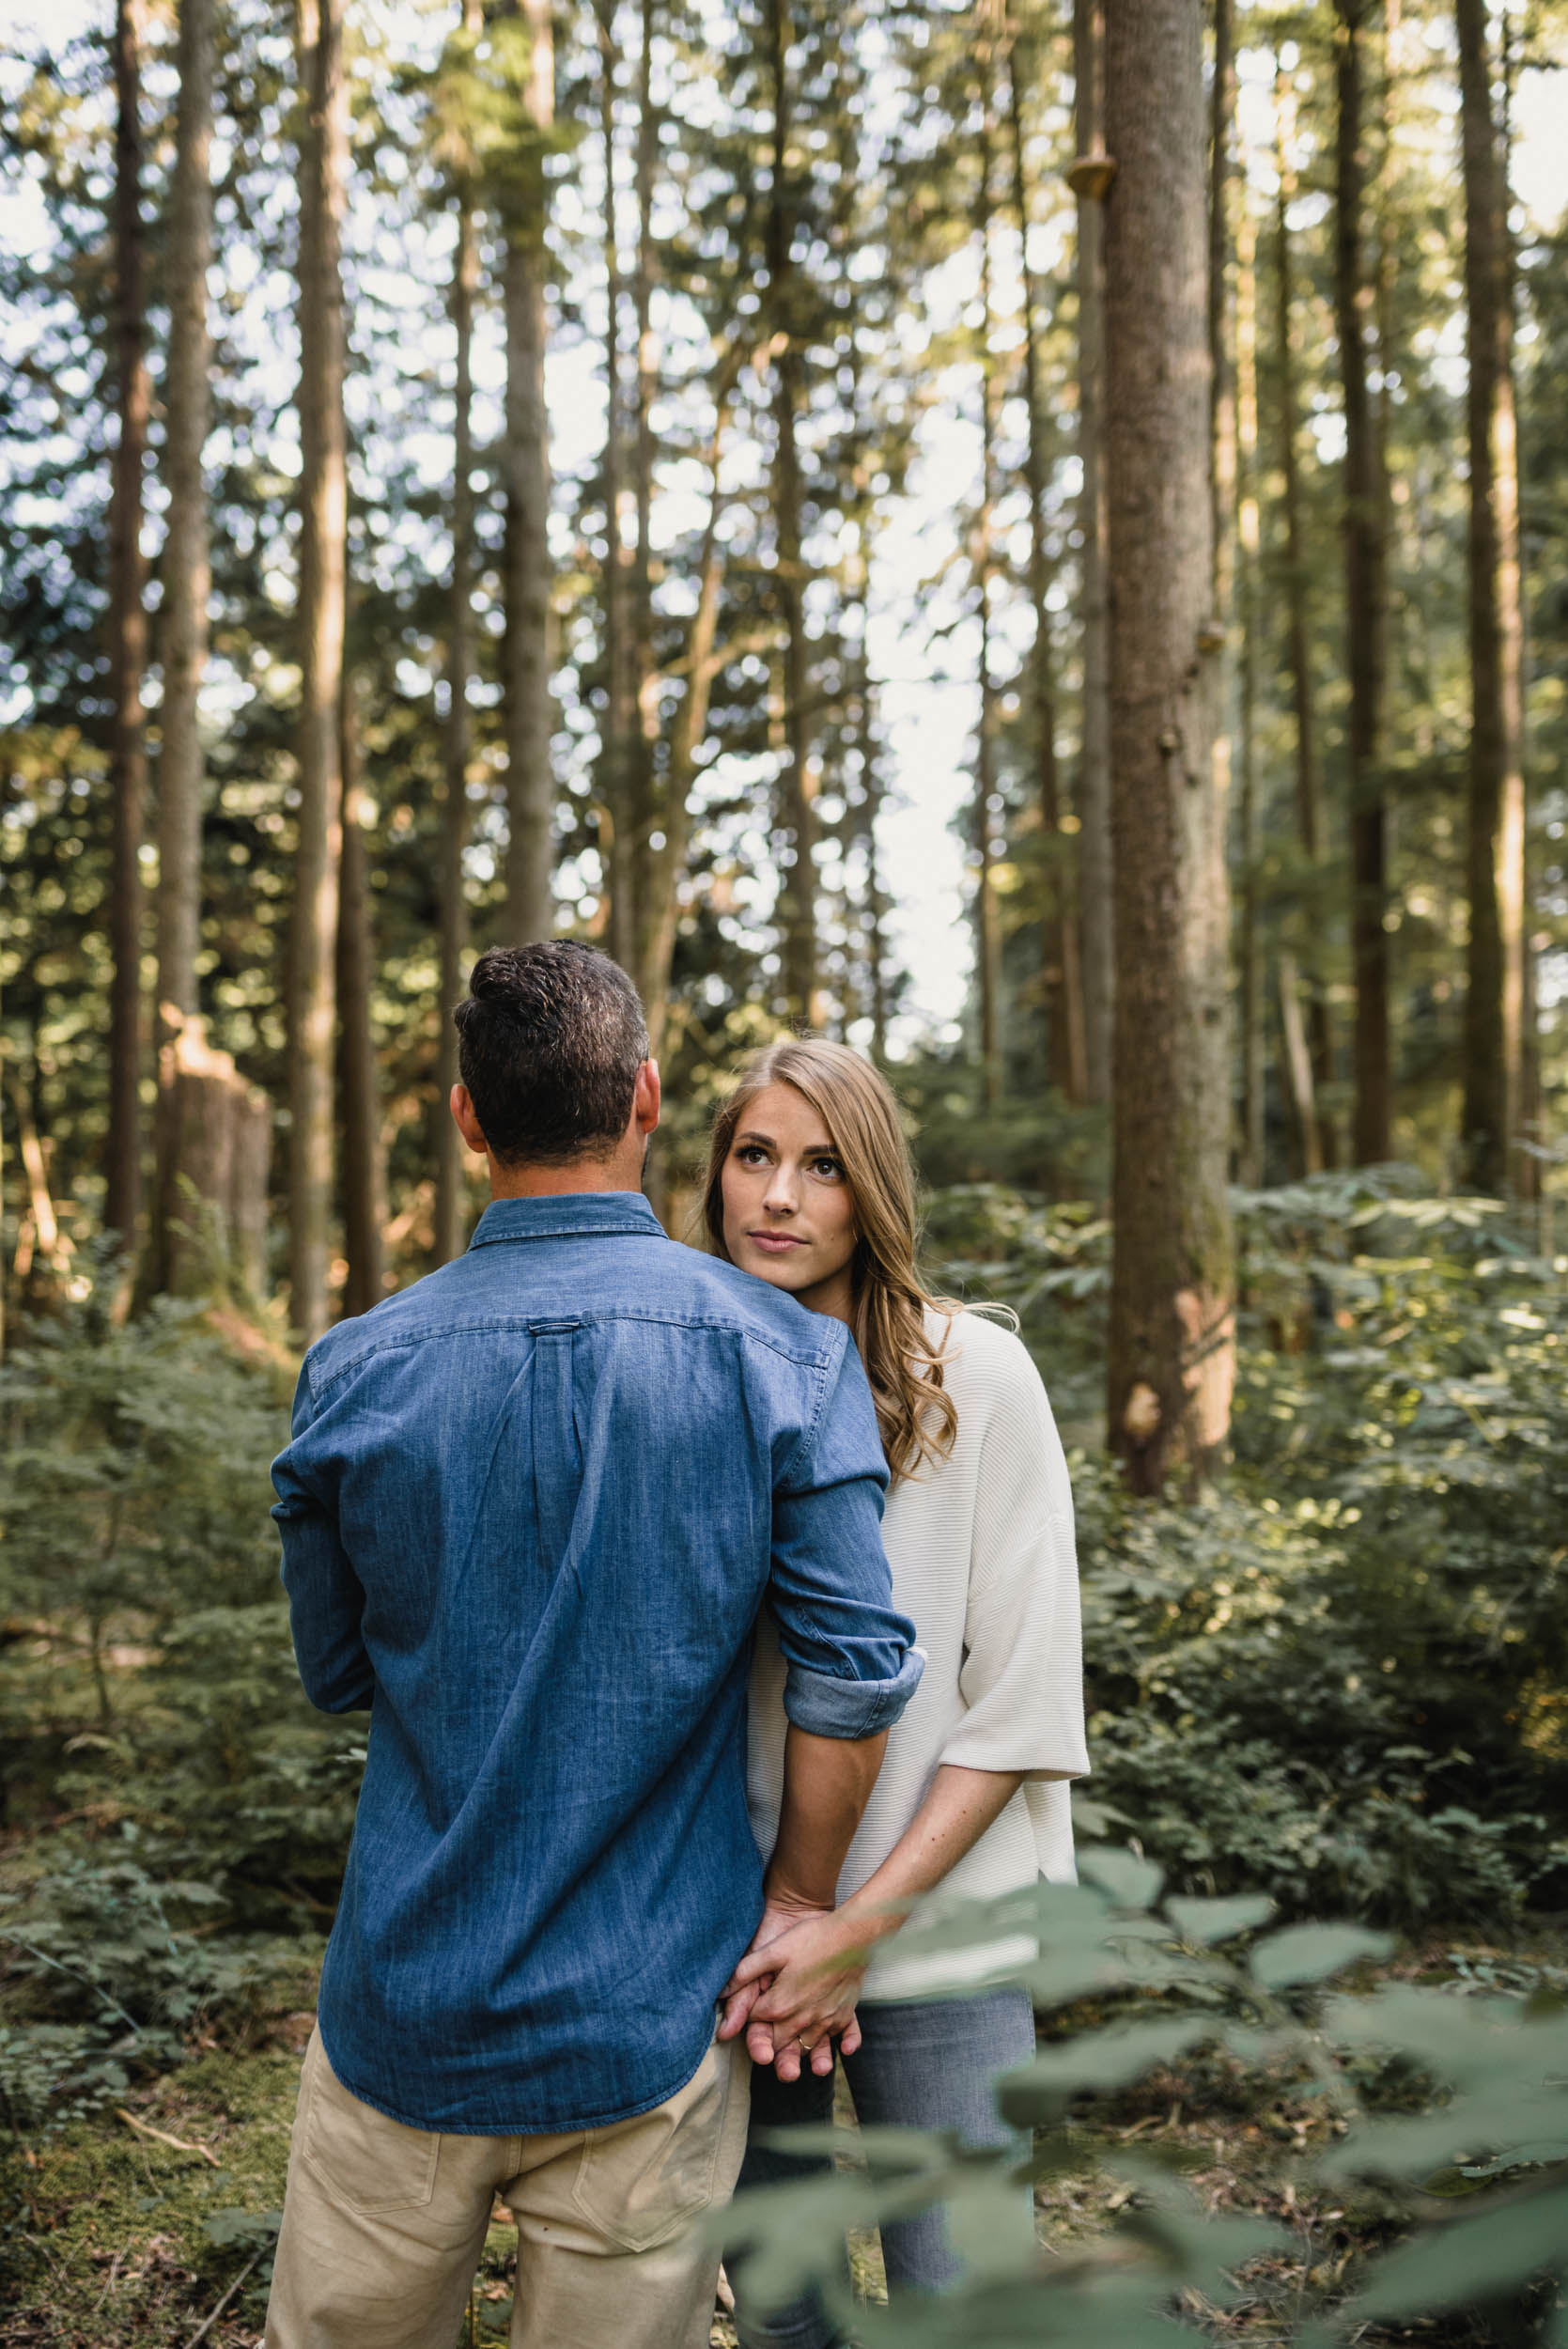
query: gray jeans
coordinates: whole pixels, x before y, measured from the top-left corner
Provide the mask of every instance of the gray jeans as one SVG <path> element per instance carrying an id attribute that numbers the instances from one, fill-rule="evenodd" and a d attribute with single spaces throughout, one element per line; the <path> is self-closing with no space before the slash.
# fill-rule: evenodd
<path id="1" fill-rule="evenodd" d="M 863 2124 L 957 2130 L 966 2143 L 978 2147 L 1008 2145 L 1017 2140 L 997 2111 L 992 2084 L 995 2075 L 1028 2061 L 1034 2052 L 1033 2020 L 1029 1999 L 1021 1990 L 1001 1990 L 965 2000 L 863 2003 L 859 2010 L 862 2046 L 844 2062 L 858 2119 Z M 758 2067 L 753 2076 L 750 2136 L 738 2185 L 740 2189 L 802 2177 L 830 2168 L 830 2157 L 789 2155 L 759 2144 L 759 2134 L 775 2128 L 831 2122 L 834 2082 L 807 2072 L 794 2084 Z M 940 2205 L 880 2230 L 889 2294 L 941 2289 L 961 2271 Z M 737 2331 L 742 2349 L 829 2349 L 840 2339 L 815 2291 L 784 2310 L 768 2311 L 748 2305 L 743 2259 L 730 2270 L 737 2297 Z"/>

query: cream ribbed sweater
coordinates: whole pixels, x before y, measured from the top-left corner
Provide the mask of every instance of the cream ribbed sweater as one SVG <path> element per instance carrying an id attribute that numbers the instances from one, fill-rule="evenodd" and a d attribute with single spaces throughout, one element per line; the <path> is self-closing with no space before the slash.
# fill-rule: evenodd
<path id="1" fill-rule="evenodd" d="M 945 1880 L 939 1896 L 984 1896 L 1074 1875 L 1068 1779 L 1086 1773 L 1079 1593 L 1071 1493 L 1063 1449 L 1038 1372 L 1018 1337 L 983 1315 L 966 1312 L 955 1320 L 943 1361 L 958 1421 L 954 1449 L 939 1465 L 899 1481 L 889 1496 L 883 1528 L 895 1605 L 913 1619 L 927 1665 L 916 1694 L 890 1735 L 883 1766 L 838 1883 L 841 1900 L 866 1882 L 908 1829 L 941 1764 L 1030 1774 L 1008 1805 Z M 763 1613 L 751 1688 L 749 1793 L 753 1831 L 765 1856 L 772 1847 L 782 1797 L 784 1671 L 771 1614 Z M 1028 1957 L 1029 1945 L 1008 1944 L 955 1961 L 900 1959 L 895 1937 L 874 1952 L 864 1995 L 883 1999 L 912 1996 L 938 1980 L 976 1978 Z M 936 1314 L 927 1318 L 934 1345 L 945 1325 Z"/>

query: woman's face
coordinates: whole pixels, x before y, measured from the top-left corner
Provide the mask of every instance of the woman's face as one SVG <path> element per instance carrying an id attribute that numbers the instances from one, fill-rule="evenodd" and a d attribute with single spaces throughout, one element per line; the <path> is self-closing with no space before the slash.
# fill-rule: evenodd
<path id="1" fill-rule="evenodd" d="M 741 1114 L 721 1174 L 724 1243 L 737 1267 L 791 1293 L 810 1308 L 849 1321 L 852 1306 L 850 1268 L 857 1238 L 854 1200 L 836 1150 L 821 1118 L 792 1085 L 775 1081 L 757 1095 Z"/>

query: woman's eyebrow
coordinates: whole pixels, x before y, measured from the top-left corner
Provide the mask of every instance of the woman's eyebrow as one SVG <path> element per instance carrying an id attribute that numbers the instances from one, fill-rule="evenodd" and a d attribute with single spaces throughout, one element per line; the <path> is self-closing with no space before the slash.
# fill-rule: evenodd
<path id="1" fill-rule="evenodd" d="M 755 1143 L 770 1148 L 775 1146 L 773 1137 L 756 1129 L 748 1129 L 737 1134 L 735 1138 L 737 1143 Z"/>

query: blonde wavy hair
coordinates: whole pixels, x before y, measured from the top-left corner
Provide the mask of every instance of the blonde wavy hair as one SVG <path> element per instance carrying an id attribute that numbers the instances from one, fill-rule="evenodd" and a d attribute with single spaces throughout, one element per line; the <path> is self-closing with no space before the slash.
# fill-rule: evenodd
<path id="1" fill-rule="evenodd" d="M 792 1037 L 769 1045 L 746 1065 L 737 1087 L 717 1112 L 711 1137 L 702 1211 L 710 1250 L 729 1261 L 723 1236 L 722 1174 L 739 1122 L 756 1097 L 775 1082 L 790 1084 L 821 1117 L 852 1194 L 857 1238 L 851 1265 L 852 1329 L 871 1388 L 885 1455 L 894 1480 L 945 1458 L 956 1435 L 956 1408 L 945 1387 L 942 1360 L 948 1332 L 932 1348 L 924 1315 L 931 1307 L 951 1320 L 958 1306 L 927 1291 L 916 1268 L 916 1184 L 893 1091 L 874 1066 L 845 1046 L 816 1037 Z"/>

